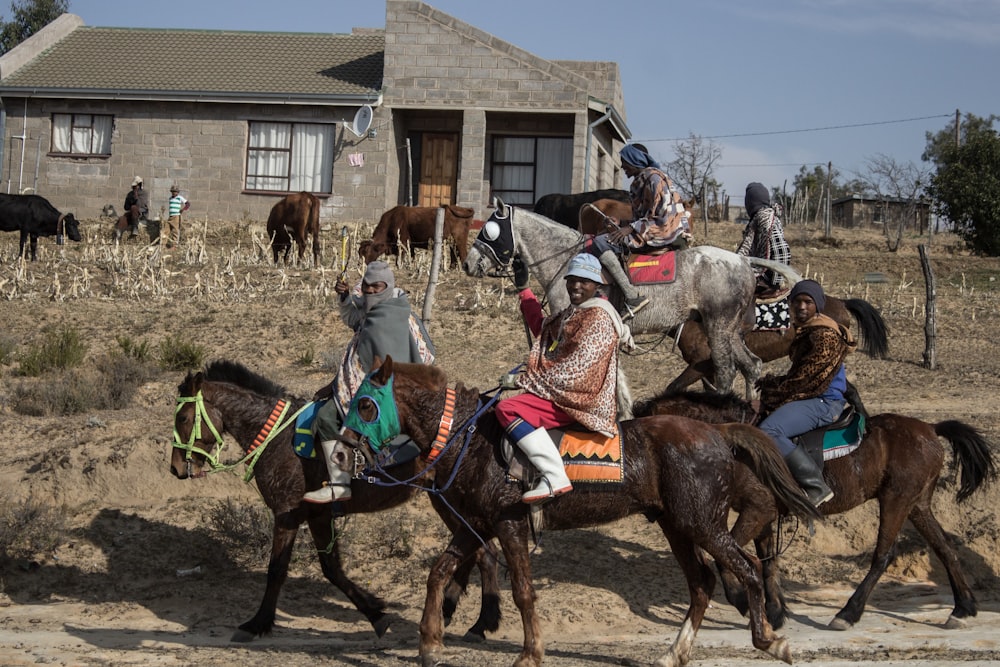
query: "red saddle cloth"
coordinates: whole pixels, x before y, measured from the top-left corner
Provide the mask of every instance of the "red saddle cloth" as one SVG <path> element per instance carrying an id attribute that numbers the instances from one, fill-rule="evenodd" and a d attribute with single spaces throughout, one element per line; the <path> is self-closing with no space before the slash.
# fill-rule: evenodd
<path id="1" fill-rule="evenodd" d="M 630 279 L 633 285 L 670 283 L 675 280 L 676 274 L 675 251 L 669 250 L 655 255 L 639 254 L 631 254 L 628 264 L 628 271 Z"/>

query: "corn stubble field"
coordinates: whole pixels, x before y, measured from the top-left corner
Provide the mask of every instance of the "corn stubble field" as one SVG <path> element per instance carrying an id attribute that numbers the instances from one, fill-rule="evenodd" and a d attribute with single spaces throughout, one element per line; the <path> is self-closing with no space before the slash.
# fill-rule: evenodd
<path id="1" fill-rule="evenodd" d="M 167 251 L 135 241 L 112 245 L 107 220 L 83 221 L 84 242 L 60 246 L 42 238 L 36 264 L 17 261 L 17 235 L 0 235 L 0 558 L 0 664 L 248 664 L 402 665 L 415 663 L 417 630 L 427 570 L 448 539 L 424 498 L 383 514 L 350 518 L 343 523 L 341 545 L 349 575 L 389 601 L 397 617 L 389 634 L 379 640 L 346 599 L 323 579 L 303 533 L 279 605 L 279 628 L 248 646 L 229 644 L 228 637 L 259 605 L 269 549 L 270 516 L 253 487 L 227 473 L 190 481 L 175 480 L 167 470 L 176 387 L 188 369 L 218 358 L 234 359 L 306 397 L 327 381 L 349 334 L 337 317 L 333 287 L 341 268 L 339 223 L 324 231 L 322 266 L 274 266 L 259 222 L 191 220 L 180 247 Z M 890 359 L 880 361 L 853 354 L 848 370 L 872 412 L 900 412 L 931 422 L 958 418 L 980 428 L 994 444 L 1000 443 L 1000 365 L 996 353 L 1000 260 L 969 256 L 958 239 L 945 233 L 930 240 L 929 252 L 936 281 L 936 369 L 923 368 L 926 290 L 916 246 L 929 240 L 907 235 L 899 252 L 889 253 L 880 231 L 836 229 L 830 240 L 813 228 L 786 229 L 796 269 L 821 281 L 830 295 L 865 298 L 880 310 L 890 329 Z M 783 559 L 784 581 L 796 616 L 788 630 L 797 659 L 832 664 L 909 659 L 988 662 L 1000 656 L 994 635 L 1000 627 L 1000 535 L 995 513 L 1000 495 L 995 485 L 957 506 L 953 475 L 945 472 L 934 510 L 959 547 L 959 556 L 981 602 L 981 614 L 964 630 L 941 630 L 952 604 L 944 572 L 914 530 L 905 529 L 896 561 L 874 594 L 860 625 L 845 634 L 822 630 L 866 572 L 878 515 L 872 503 L 797 533 Z M 688 600 L 683 580 L 656 528 L 637 518 L 593 530 L 544 534 L 532 558 L 549 665 L 642 664 L 653 662 L 675 635 Z M 471 279 L 455 268 L 442 271 L 429 321 L 440 364 L 454 380 L 485 389 L 526 356 L 527 346 L 510 282 Z M 503 626 L 484 646 L 463 645 L 458 639 L 476 616 L 478 588 L 468 594 L 446 639 L 455 665 L 510 665 L 520 647 L 519 613 L 505 593 Z M 719 593 L 696 643 L 694 664 L 737 665 L 756 658 L 743 622 Z M 622 358 L 637 399 L 656 393 L 680 371 L 683 363 L 667 342 Z M 420 313 L 429 272 L 429 252 L 400 265 L 396 278 Z M 735 248 L 741 228 L 727 223 L 696 224 L 697 242 Z M 354 250 L 374 224 L 349 225 L 348 275 L 359 278 L 363 269 Z M 864 282 L 874 272 L 885 274 L 886 283 Z M 765 368 L 780 373 L 783 361 Z"/>

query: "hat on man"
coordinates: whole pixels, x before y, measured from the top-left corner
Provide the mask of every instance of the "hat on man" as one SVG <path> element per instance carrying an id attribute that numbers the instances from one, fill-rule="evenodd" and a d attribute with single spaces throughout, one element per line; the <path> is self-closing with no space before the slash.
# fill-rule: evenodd
<path id="1" fill-rule="evenodd" d="M 179 193 L 179 189 L 178 185 L 174 184 L 170 186 L 170 192 L 173 193 Z"/>
<path id="2" fill-rule="evenodd" d="M 581 253 L 573 257 L 569 264 L 569 267 L 566 274 L 566 278 L 573 276 L 589 280 L 601 284 L 607 284 L 602 272 L 601 266 L 599 260 L 593 255 L 589 253 Z"/>
<path id="3" fill-rule="evenodd" d="M 143 179 L 140 176 L 135 176 L 134 179 L 131 184 L 133 187 L 139 185 L 140 187 L 143 183 Z"/>
<path id="4" fill-rule="evenodd" d="M 821 285 L 816 281 L 805 279 L 795 283 L 790 292 L 788 299 L 790 304 L 798 295 L 803 294 L 810 296 L 816 305 L 818 312 L 822 311 L 825 305 L 825 294 Z"/>
<path id="5" fill-rule="evenodd" d="M 394 279 L 394 275 L 388 264 L 383 261 L 373 261 L 368 264 L 363 279 L 365 283 L 372 285 L 378 282 L 384 282 L 387 286 L 387 291 L 391 291 L 395 286 Z"/>

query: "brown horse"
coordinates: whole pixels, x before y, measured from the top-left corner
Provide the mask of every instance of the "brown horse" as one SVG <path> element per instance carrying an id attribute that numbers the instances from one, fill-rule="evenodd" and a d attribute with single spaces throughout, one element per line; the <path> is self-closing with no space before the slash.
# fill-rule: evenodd
<path id="1" fill-rule="evenodd" d="M 824 478 L 836 495 L 819 508 L 827 516 L 843 512 L 876 498 L 880 508 L 878 535 L 869 571 L 853 595 L 828 626 L 845 631 L 859 621 L 871 591 L 894 558 L 896 538 L 908 518 L 944 565 L 956 602 L 945 627 L 962 627 L 966 618 L 977 615 L 976 601 L 953 549 L 933 513 L 931 501 L 943 467 L 944 453 L 939 437 L 951 443 L 953 457 L 962 470 L 956 498 L 961 503 L 997 474 L 990 443 L 973 427 L 954 419 L 931 424 L 910 417 L 886 413 L 868 418 L 867 431 L 860 446 L 850 454 L 824 463 Z M 742 512 L 733 530 L 737 542 L 744 545 L 754 538 L 759 556 L 766 561 L 765 573 L 769 620 L 779 628 L 788 612 L 780 590 L 771 522 L 779 515 L 779 505 L 770 503 L 751 476 L 743 475 L 744 486 L 733 509 Z M 733 395 L 687 392 L 666 394 L 634 404 L 635 415 L 682 415 L 714 423 L 753 421 L 756 415 L 749 404 Z M 742 610 L 746 607 L 733 580 L 724 576 L 728 599 Z M 750 499 L 745 507 L 736 506 Z"/>
<path id="2" fill-rule="evenodd" d="M 626 463 L 622 484 L 584 484 L 544 505 L 532 520 L 554 530 L 590 527 L 640 513 L 659 524 L 687 580 L 691 602 L 676 641 L 658 665 L 686 665 L 714 588 L 715 578 L 704 559 L 703 550 L 735 574 L 747 592 L 753 646 L 790 663 L 788 641 L 774 633 L 764 614 L 759 561 L 738 546 L 726 528 L 736 451 L 745 457 L 768 491 L 800 517 L 819 516 L 796 485 L 771 440 L 757 428 L 739 424 L 715 426 L 681 417 L 655 417 L 621 423 L 622 458 Z M 528 547 L 530 507 L 521 501 L 522 488 L 510 482 L 498 454 L 504 435 L 492 411 L 484 408 L 478 390 L 459 385 L 450 389 L 444 372 L 439 367 L 398 363 L 388 357 L 363 383 L 345 420 L 346 431 L 339 455 L 346 470 L 355 450 L 363 452 L 373 467 L 372 438 L 378 443 L 401 432 L 409 434 L 422 450 L 433 489 L 463 521 L 448 546 L 430 569 L 418 650 L 424 667 L 440 664 L 443 654 L 442 592 L 451 572 L 484 542 L 498 537 L 508 566 L 515 603 L 521 614 L 524 636 L 522 651 L 515 663 L 518 667 L 537 667 L 542 661 L 543 647 L 532 582 Z M 444 446 L 434 447 L 443 437 L 445 404 L 454 405 L 453 424 L 460 425 Z"/>
<path id="3" fill-rule="evenodd" d="M 312 245 L 314 266 L 318 266 L 320 262 L 321 248 L 319 238 L 320 199 L 311 193 L 304 191 L 285 196 L 272 207 L 267 222 L 267 232 L 271 241 L 274 263 L 277 264 L 279 256 L 283 253 L 283 260 L 287 265 L 293 238 L 297 246 L 298 261 L 303 261 L 308 236 L 312 236 Z"/>
<path id="4" fill-rule="evenodd" d="M 307 521 L 324 576 L 342 591 L 371 623 L 380 638 L 389 627 L 390 618 L 383 613 L 387 603 L 353 583 L 343 571 L 339 553 L 339 543 L 333 532 L 334 509 L 344 514 L 378 512 L 404 503 L 415 494 L 415 486 L 394 486 L 381 490 L 369 484 L 354 483 L 352 500 L 335 505 L 303 503 L 303 493 L 319 487 L 328 474 L 322 460 L 300 458 L 292 448 L 292 429 L 275 424 L 272 438 L 261 429 L 272 418 L 277 402 L 287 396 L 285 389 L 233 362 L 222 360 L 211 363 L 204 372 L 188 375 L 180 386 L 170 472 L 181 479 L 204 476 L 206 463 L 218 467 L 217 455 L 221 453 L 223 431 L 231 434 L 245 451 L 252 450 L 257 458 L 246 457 L 261 494 L 274 516 L 274 535 L 264 597 L 254 618 L 239 626 L 231 641 L 248 641 L 272 631 L 278 596 L 286 575 L 299 525 Z M 459 563 L 444 602 L 443 612 L 449 620 L 468 581 L 472 566 L 478 564 L 482 579 L 482 602 L 479 618 L 466 634 L 466 641 L 484 641 L 486 631 L 495 632 L 500 622 L 499 593 L 495 548 L 489 543 L 485 553 L 476 553 Z M 416 464 L 412 462 L 391 468 L 397 480 L 413 477 Z M 288 398 L 289 415 L 294 414 L 305 402 Z M 453 516 L 432 500 L 445 522 L 454 524 Z M 258 433 L 265 442 L 255 447 Z"/>
<path id="5" fill-rule="evenodd" d="M 886 358 L 888 354 L 887 326 L 879 313 L 869 302 L 859 298 L 842 299 L 828 295 L 822 312 L 847 328 L 852 325 L 852 314 L 858 325 L 857 331 L 861 350 L 876 359 Z M 715 376 L 708 339 L 701 322 L 692 319 L 684 324 L 677 339 L 677 346 L 688 365 L 666 388 L 666 393 L 678 393 L 701 379 L 707 388 L 715 388 Z M 780 330 L 749 330 L 744 333 L 744 339 L 748 349 L 765 363 L 787 356 L 795 331 L 790 328 Z"/>

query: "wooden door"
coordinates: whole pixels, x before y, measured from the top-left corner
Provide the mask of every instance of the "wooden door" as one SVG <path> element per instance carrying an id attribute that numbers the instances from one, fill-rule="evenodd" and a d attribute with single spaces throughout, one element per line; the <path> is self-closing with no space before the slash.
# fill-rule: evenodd
<path id="1" fill-rule="evenodd" d="M 456 203 L 455 196 L 457 185 L 458 157 L 458 135 L 453 133 L 426 133 L 422 134 L 419 185 L 416 205 L 435 207 L 442 205 Z"/>

